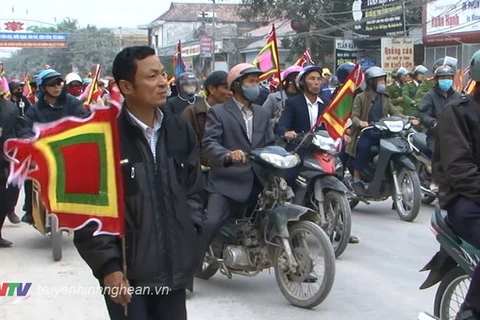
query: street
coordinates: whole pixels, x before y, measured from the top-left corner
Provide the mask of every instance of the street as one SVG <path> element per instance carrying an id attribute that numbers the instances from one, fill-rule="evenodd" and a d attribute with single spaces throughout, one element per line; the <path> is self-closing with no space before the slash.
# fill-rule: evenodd
<path id="1" fill-rule="evenodd" d="M 226 319 L 233 320 L 238 319 L 281 320 L 286 319 L 359 320 L 381 319 L 396 320 L 415 320 L 419 312 L 432 310 L 436 287 L 422 292 L 417 290 L 428 274 L 418 272 L 436 252 L 438 245 L 428 226 L 434 206 L 423 206 L 417 220 L 412 223 L 402 222 L 391 208 L 391 199 L 382 203 L 360 204 L 353 212 L 353 224 L 352 233 L 360 238 L 361 242 L 356 245 L 349 245 L 336 264 L 336 279 L 332 290 L 326 300 L 314 310 L 305 310 L 294 307 L 285 300 L 276 285 L 273 268 L 271 274 L 267 271 L 253 278 L 235 276 L 230 280 L 219 273 L 208 281 L 196 280 L 193 295 L 187 300 L 189 320 Z M 43 236 L 31 227 L 24 224 L 14 226 L 7 221 L 3 231 L 5 238 L 15 242 L 12 248 L 0 250 L 0 282 L 32 283 L 29 298 L 23 301 L 9 297 L 0 297 L 0 320 L 22 320 L 31 319 L 42 320 L 73 319 L 104 320 L 108 318 L 102 295 L 63 294 L 56 295 L 38 290 L 41 286 L 84 287 L 98 285 L 90 270 L 80 257 L 72 243 L 72 237 L 64 233 L 64 253 L 61 262 L 53 262 L 50 247 L 50 239 Z M 17 214 L 23 215 L 20 204 L 17 208 Z M 23 205 L 23 196 L 18 203 Z"/>

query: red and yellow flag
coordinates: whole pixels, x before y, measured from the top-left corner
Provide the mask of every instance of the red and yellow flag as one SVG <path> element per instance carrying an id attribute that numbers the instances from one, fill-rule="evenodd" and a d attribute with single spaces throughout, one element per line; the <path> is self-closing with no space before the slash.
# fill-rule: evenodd
<path id="1" fill-rule="evenodd" d="M 121 175 L 119 141 L 117 118 L 121 110 L 119 90 L 115 87 L 111 92 L 112 100 L 110 107 L 92 106 L 92 115 L 86 119 L 69 117 L 50 123 L 34 125 L 35 136 L 30 139 L 10 139 L 5 142 L 4 150 L 11 162 L 10 173 L 8 182 L 20 186 L 27 178 L 37 181 L 40 186 L 40 195 L 48 213 L 57 215 L 60 229 L 79 229 L 94 220 L 99 225 L 96 234 L 124 235 L 124 226 L 123 187 Z"/>
<path id="2" fill-rule="evenodd" d="M 99 88 L 98 84 L 100 77 L 101 67 L 99 64 L 95 64 L 92 68 L 91 74 L 93 74 L 92 82 L 89 84 L 85 90 L 86 94 L 84 104 L 86 106 L 96 102 L 101 95 L 102 93 L 100 89 Z"/>
<path id="3" fill-rule="evenodd" d="M 304 67 L 310 65 L 314 65 L 314 63 L 311 56 L 310 49 L 311 48 L 307 48 L 300 58 L 292 65 L 297 66 Z"/>
<path id="4" fill-rule="evenodd" d="M 277 76 L 281 81 L 280 72 L 279 56 L 276 35 L 275 27 L 276 26 L 272 25 L 272 31 L 267 35 L 268 39 L 266 44 L 260 51 L 252 63 L 257 66 L 260 70 L 264 72 L 260 77 L 260 80 L 265 80 L 270 78 L 273 76 Z"/>
<path id="5" fill-rule="evenodd" d="M 473 92 L 476 86 L 476 81 L 474 81 L 470 79 L 467 84 L 463 90 L 466 94 L 473 94 Z"/>
<path id="6" fill-rule="evenodd" d="M 352 70 L 347 79 L 339 91 L 333 98 L 329 105 L 324 112 L 319 118 L 316 124 L 318 127 L 321 123 L 325 123 L 328 132 L 330 137 L 336 140 L 337 139 L 342 138 L 346 130 L 348 120 L 351 116 L 353 105 L 354 95 L 356 88 L 360 86 L 364 78 L 360 65 L 356 65 L 356 67 Z"/>

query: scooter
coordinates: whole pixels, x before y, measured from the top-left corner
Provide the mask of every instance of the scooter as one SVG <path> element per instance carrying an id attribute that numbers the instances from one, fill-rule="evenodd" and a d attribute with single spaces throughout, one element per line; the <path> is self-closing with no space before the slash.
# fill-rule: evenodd
<path id="1" fill-rule="evenodd" d="M 437 240 L 440 244 L 440 249 L 426 265 L 421 271 L 430 271 L 427 278 L 420 287 L 420 291 L 429 288 L 440 282 L 436 294 L 434 304 L 434 316 L 443 319 L 454 319 L 461 305 L 464 301 L 466 292 L 467 292 L 473 272 L 480 259 L 480 251 L 460 237 L 456 235 L 449 223 L 447 213 L 437 207 L 432 215 L 431 224 L 431 229 Z M 457 305 L 452 307 L 452 302 Z M 454 301 L 456 299 L 461 301 Z"/>
<path id="2" fill-rule="evenodd" d="M 361 173 L 361 180 L 366 183 L 365 191 L 361 194 L 357 194 L 349 200 L 352 208 L 354 207 L 361 201 L 367 204 L 371 201 L 383 201 L 392 196 L 395 209 L 401 220 L 410 222 L 415 220 L 419 212 L 421 203 L 421 189 L 419 177 L 412 159 L 412 149 L 406 138 L 401 133 L 411 128 L 411 123 L 403 118 L 397 117 L 387 117 L 363 129 L 361 134 L 368 130 L 376 130 L 380 135 L 380 145 L 372 148 L 369 163 Z M 353 178 L 350 172 L 353 172 L 352 159 L 350 159 L 349 170 L 346 170 L 344 180 L 347 187 L 354 193 L 355 192 L 352 186 Z"/>
<path id="3" fill-rule="evenodd" d="M 301 169 L 295 181 L 296 185 L 294 203 L 308 207 L 317 212 L 320 218 L 319 224 L 330 238 L 337 258 L 344 252 L 349 242 L 351 231 L 351 209 L 348 200 L 349 189 L 343 184 L 343 168 L 342 163 L 337 155 L 337 151 L 338 147 L 334 140 L 330 137 L 327 131 L 321 130 L 310 134 L 306 137 L 300 134 L 294 141 L 301 141 L 305 139 L 304 144 L 309 146 L 310 152 L 304 157 Z"/>
<path id="4" fill-rule="evenodd" d="M 437 196 L 436 192 L 432 191 L 430 187 L 432 183 L 432 171 L 431 152 L 427 145 L 426 134 L 422 132 L 418 132 L 412 128 L 409 129 L 408 140 L 410 144 L 413 151 L 413 158 L 416 169 L 419 176 L 421 186 L 422 194 L 422 198 L 421 202 L 424 204 L 430 204 L 436 200 Z"/>

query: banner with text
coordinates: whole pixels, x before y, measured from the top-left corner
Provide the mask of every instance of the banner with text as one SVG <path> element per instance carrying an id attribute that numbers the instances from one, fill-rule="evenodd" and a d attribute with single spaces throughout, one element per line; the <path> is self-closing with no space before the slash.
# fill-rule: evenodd
<path id="1" fill-rule="evenodd" d="M 54 47 L 59 48 L 64 48 L 68 47 L 68 34 L 64 33 L 28 33 L 10 32 L 12 33 L 4 32 L 0 32 L 0 47 L 25 48 L 50 48 Z"/>
<path id="2" fill-rule="evenodd" d="M 358 53 L 359 49 L 356 46 L 353 40 L 337 39 L 335 41 L 335 69 L 339 67 L 342 64 L 348 62 L 352 62 L 356 64 L 358 63 Z"/>
<path id="3" fill-rule="evenodd" d="M 409 38 L 397 37 L 399 38 L 381 38 L 381 58 L 382 68 L 385 72 L 390 73 L 396 68 L 403 67 L 410 71 L 414 65 L 414 44 L 413 39 Z"/>
<path id="4" fill-rule="evenodd" d="M 404 11 L 402 0 L 354 0 L 352 7 L 352 12 L 353 20 L 359 23 L 354 26 L 354 32 L 361 34 L 375 36 L 389 36 L 400 35 L 404 33 Z"/>

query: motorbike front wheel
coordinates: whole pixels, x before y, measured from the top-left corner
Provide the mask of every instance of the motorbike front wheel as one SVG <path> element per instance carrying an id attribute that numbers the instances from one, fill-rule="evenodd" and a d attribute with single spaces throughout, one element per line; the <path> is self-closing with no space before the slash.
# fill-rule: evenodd
<path id="1" fill-rule="evenodd" d="M 284 296 L 292 305 L 303 308 L 312 309 L 324 301 L 330 292 L 334 282 L 335 274 L 335 257 L 333 248 L 327 235 L 319 226 L 312 222 L 308 221 L 296 221 L 289 224 L 289 233 L 290 237 L 289 241 L 292 253 L 298 266 L 290 268 L 285 248 L 282 246 L 277 247 L 274 258 L 275 277 L 280 290 Z M 314 241 L 318 242 L 319 248 L 312 249 Z M 320 263 L 324 263 L 321 271 L 317 272 Z M 311 256 L 315 255 L 316 260 Z"/>
<path id="2" fill-rule="evenodd" d="M 346 195 L 333 190 L 326 192 L 324 198 L 324 206 L 327 223 L 327 230 L 325 230 L 331 241 L 333 246 L 336 258 L 340 257 L 347 247 L 351 234 L 351 227 L 352 223 L 351 218 L 351 209 Z"/>
<path id="3" fill-rule="evenodd" d="M 464 302 L 466 294 L 470 285 L 470 277 L 459 267 L 457 267 L 446 274 L 439 286 L 436 293 L 434 305 L 434 315 L 441 319 L 455 319 L 462 303 Z M 461 301 L 453 301 L 458 298 Z M 452 306 L 453 302 L 456 306 Z"/>
<path id="4" fill-rule="evenodd" d="M 420 210 L 422 195 L 420 181 L 417 172 L 403 167 L 398 173 L 398 183 L 401 190 L 401 195 L 397 196 L 400 192 L 394 187 L 393 199 L 395 208 L 401 220 L 411 222 L 415 220 Z"/>

